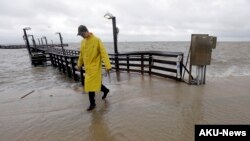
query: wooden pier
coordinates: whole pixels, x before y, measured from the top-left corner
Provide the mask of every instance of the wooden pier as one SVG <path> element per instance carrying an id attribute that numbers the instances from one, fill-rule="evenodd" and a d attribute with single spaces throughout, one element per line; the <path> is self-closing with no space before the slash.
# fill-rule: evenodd
<path id="1" fill-rule="evenodd" d="M 122 71 L 131 72 L 138 72 L 142 74 L 154 75 L 163 77 L 173 79 L 180 81 L 182 80 L 183 56 L 184 54 L 181 52 L 176 52 L 154 51 L 138 51 L 136 52 L 125 52 L 115 53 L 109 54 L 113 70 L 114 68 L 116 72 Z M 77 68 L 77 64 L 79 53 L 79 51 L 75 50 L 64 49 L 64 43 L 63 45 L 61 34 L 58 32 L 60 38 L 61 44 L 56 46 L 60 46 L 62 48 L 57 48 L 53 46 L 47 44 L 47 40 L 45 37 L 45 46 L 44 44 L 37 46 L 35 42 L 34 38 L 31 34 L 32 38 L 33 46 L 30 45 L 28 36 L 25 30 L 29 30 L 31 28 L 24 28 L 24 38 L 27 49 L 30 56 L 31 61 L 32 65 L 36 66 L 37 65 L 41 65 L 47 62 L 50 62 L 52 66 L 57 67 L 59 71 L 65 73 L 76 81 L 81 81 L 84 86 L 84 67 L 79 70 Z"/>
<path id="2" fill-rule="evenodd" d="M 182 71 L 183 57 L 183 53 L 179 52 L 173 52 L 151 51 L 143 51 L 141 52 L 130 52 L 115 54 L 109 54 L 112 66 L 112 70 L 113 69 L 117 71 L 135 72 L 141 73 L 142 75 L 146 74 L 159 76 L 176 80 L 181 81 Z M 41 48 L 35 48 L 44 55 L 45 60 L 40 59 L 49 63 L 53 66 L 57 68 L 61 72 L 67 75 L 72 78 L 76 81 L 81 81 L 84 85 L 84 68 L 78 72 L 77 68 L 77 64 L 79 53 L 79 51 L 66 49 L 63 51 L 59 48 L 48 48 L 45 47 Z M 118 63 L 116 66 L 116 58 Z M 178 58 L 179 57 L 182 59 L 178 60 Z"/>

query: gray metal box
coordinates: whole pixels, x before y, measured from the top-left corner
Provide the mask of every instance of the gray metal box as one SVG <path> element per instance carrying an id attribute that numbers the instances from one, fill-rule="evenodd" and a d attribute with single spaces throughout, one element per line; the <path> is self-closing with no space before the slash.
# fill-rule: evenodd
<path id="1" fill-rule="evenodd" d="M 216 42 L 217 38 L 216 37 L 208 36 L 208 34 L 192 34 L 191 41 L 191 49 L 190 64 L 193 65 L 210 65 L 211 60 L 211 56 L 212 48 L 215 48 L 216 46 Z"/>

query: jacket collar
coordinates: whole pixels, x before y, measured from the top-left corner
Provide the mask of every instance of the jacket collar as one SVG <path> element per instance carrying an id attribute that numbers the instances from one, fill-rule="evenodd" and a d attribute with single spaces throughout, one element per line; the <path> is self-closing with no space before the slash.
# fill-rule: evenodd
<path id="1" fill-rule="evenodd" d="M 86 38 L 86 40 L 89 40 L 94 37 L 94 34 L 90 32 L 89 37 Z"/>

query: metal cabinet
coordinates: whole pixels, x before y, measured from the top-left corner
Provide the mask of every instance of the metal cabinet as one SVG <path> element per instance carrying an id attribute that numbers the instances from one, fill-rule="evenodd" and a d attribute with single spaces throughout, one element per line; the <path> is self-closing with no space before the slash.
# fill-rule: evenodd
<path id="1" fill-rule="evenodd" d="M 206 34 L 192 34 L 191 45 L 191 49 L 190 64 L 193 65 L 210 65 L 211 59 L 211 57 L 212 49 L 216 47 L 216 37 L 210 36 L 209 36 Z"/>
<path id="2" fill-rule="evenodd" d="M 194 79 L 195 84 L 205 84 L 206 69 L 206 65 L 210 65 L 211 61 L 212 49 L 215 49 L 216 47 L 217 37 L 211 36 L 210 36 L 207 34 L 192 34 L 191 38 L 190 55 L 190 66 L 189 81 L 190 85 L 192 82 L 192 66 L 195 65 L 197 70 L 197 75 L 196 79 Z"/>

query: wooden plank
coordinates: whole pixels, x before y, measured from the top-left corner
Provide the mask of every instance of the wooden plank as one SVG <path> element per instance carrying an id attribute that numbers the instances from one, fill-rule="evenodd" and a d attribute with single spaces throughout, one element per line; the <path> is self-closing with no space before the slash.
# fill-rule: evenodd
<path id="1" fill-rule="evenodd" d="M 163 74 L 155 72 L 152 71 L 151 74 L 152 75 L 160 76 L 166 78 L 168 78 L 176 80 L 178 79 L 174 76 Z"/>
<path id="2" fill-rule="evenodd" d="M 169 72 L 177 73 L 177 70 L 176 69 L 166 68 L 158 66 L 152 66 L 153 69 L 155 69 Z"/>
<path id="3" fill-rule="evenodd" d="M 153 63 L 159 63 L 172 65 L 176 65 L 178 64 L 174 61 L 161 60 L 157 59 L 153 59 L 153 61 L 152 59 Z"/>

